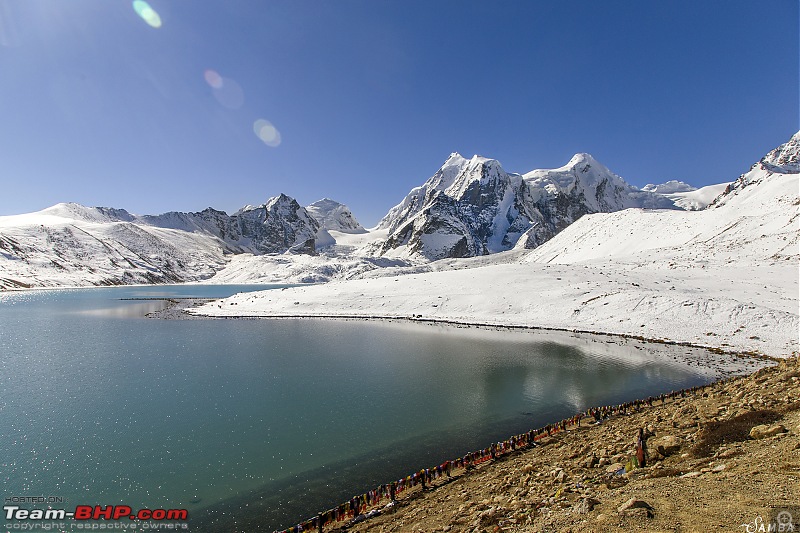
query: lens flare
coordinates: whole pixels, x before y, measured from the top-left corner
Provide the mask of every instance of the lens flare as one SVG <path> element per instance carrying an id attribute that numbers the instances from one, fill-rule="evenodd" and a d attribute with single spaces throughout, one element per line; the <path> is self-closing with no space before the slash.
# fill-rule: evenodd
<path id="1" fill-rule="evenodd" d="M 244 92 L 241 86 L 235 81 L 229 78 L 224 78 L 217 72 L 211 69 L 206 69 L 203 75 L 206 82 L 212 89 L 212 93 L 215 99 L 223 106 L 230 109 L 239 109 L 244 103 Z"/>
<path id="2" fill-rule="evenodd" d="M 162 24 L 161 18 L 155 10 L 151 8 L 149 4 L 144 0 L 133 0 L 132 5 L 135 11 L 147 24 L 154 28 L 159 28 Z"/>
<path id="3" fill-rule="evenodd" d="M 231 79 L 223 78 L 222 83 L 222 87 L 218 89 L 213 89 L 214 96 L 220 104 L 229 109 L 237 109 L 241 108 L 244 102 L 244 92 L 240 85 Z"/>
<path id="4" fill-rule="evenodd" d="M 215 71 L 211 69 L 207 69 L 204 73 L 204 77 L 209 86 L 215 89 L 221 89 L 224 83 L 222 77 Z"/>
<path id="5" fill-rule="evenodd" d="M 262 119 L 259 119 L 254 122 L 253 130 L 257 137 L 268 146 L 272 147 L 276 147 L 281 144 L 281 137 L 280 133 L 273 124 L 266 120 Z"/>

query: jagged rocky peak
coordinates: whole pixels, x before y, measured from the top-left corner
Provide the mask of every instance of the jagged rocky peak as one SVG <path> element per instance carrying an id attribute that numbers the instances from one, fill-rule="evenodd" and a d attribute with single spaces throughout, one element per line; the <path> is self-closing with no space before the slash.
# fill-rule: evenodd
<path id="1" fill-rule="evenodd" d="M 233 216 L 235 216 L 239 215 L 248 211 L 251 211 L 258 208 L 260 206 L 256 206 L 249 204 L 247 204 L 235 212 Z"/>
<path id="2" fill-rule="evenodd" d="M 450 197 L 461 200 L 471 195 L 473 201 L 480 201 L 479 194 L 487 194 L 501 183 L 507 183 L 509 178 L 498 161 L 476 155 L 461 166 L 461 171 L 457 173 L 451 184 L 443 191 Z"/>
<path id="3" fill-rule="evenodd" d="M 455 192 L 461 188 L 464 182 L 468 182 L 477 179 L 486 179 L 504 172 L 500 164 L 497 160 L 475 155 L 468 160 L 455 151 L 449 157 L 439 171 L 426 182 L 425 186 L 448 192 L 449 196 L 456 196 Z"/>
<path id="4" fill-rule="evenodd" d="M 242 236 L 250 238 L 257 252 L 262 253 L 284 253 L 282 252 L 316 254 L 316 235 L 321 226 L 295 199 L 282 193 L 278 196 L 271 198 L 264 204 L 258 207 L 247 206 L 239 211 L 234 217 L 238 219 Z"/>
<path id="5" fill-rule="evenodd" d="M 650 208 L 675 208 L 673 200 L 648 191 L 642 191 L 630 185 L 589 154 L 585 153 L 577 153 L 565 166 L 554 169 L 538 169 L 525 174 L 523 178 L 534 202 L 550 200 L 562 203 L 566 202 L 584 205 L 587 210 L 582 214 L 598 212 L 610 212 L 631 207 Z"/>
<path id="6" fill-rule="evenodd" d="M 136 223 L 211 235 L 221 240 L 225 244 L 227 253 L 251 252 L 255 254 L 292 252 L 312 254 L 316 253 L 316 235 L 319 225 L 294 199 L 282 193 L 259 206 L 246 205 L 230 217 L 227 213 L 209 207 L 197 213 L 170 212 L 155 216 L 148 215 L 137 217 Z"/>
<path id="7" fill-rule="evenodd" d="M 454 152 L 439 170 L 421 186 L 412 189 L 402 202 L 390 210 L 378 226 L 389 231 L 388 239 L 375 251 L 379 255 L 398 255 L 421 256 L 429 260 L 480 255 L 512 249 L 523 237 L 525 247 L 537 247 L 585 213 L 608 212 L 631 207 L 675 208 L 674 202 L 663 196 L 638 189 L 630 185 L 586 153 L 576 154 L 565 166 L 555 169 L 535 170 L 524 175 L 505 172 L 498 161 L 479 156 L 467 159 Z"/>
<path id="8" fill-rule="evenodd" d="M 452 199 L 461 200 L 467 196 L 480 197 L 481 193 L 497 186 L 498 182 L 508 182 L 508 176 L 503 170 L 498 161 L 476 155 L 470 159 L 466 159 L 457 152 L 453 152 L 438 171 L 422 185 L 411 190 L 401 203 L 392 208 L 378 224 L 378 228 L 394 231 L 402 224 L 409 220 L 417 214 L 436 197 L 442 194 Z"/>
<path id="9" fill-rule="evenodd" d="M 800 130 L 785 143 L 770 152 L 761 159 L 760 163 L 764 169 L 774 173 L 793 174 L 800 173 Z"/>
<path id="10" fill-rule="evenodd" d="M 552 184 L 561 189 L 571 189 L 575 187 L 594 187 L 603 182 L 612 182 L 616 184 L 624 184 L 623 180 L 587 153 L 576 153 L 565 166 L 554 169 L 537 169 L 522 175 L 526 182 L 537 187 Z"/>
<path id="11" fill-rule="evenodd" d="M 331 230 L 346 233 L 362 233 L 366 232 L 365 228 L 358 222 L 350 210 L 347 206 L 329 198 L 324 198 L 306 206 L 306 211 L 326 230 Z"/>
<path id="12" fill-rule="evenodd" d="M 740 194 L 744 189 L 770 179 L 774 174 L 800 174 L 800 130 L 785 143 L 772 150 L 751 167 L 750 171 L 742 175 L 735 181 L 726 187 L 725 191 L 716 198 L 707 208 L 715 208 L 725 204 L 732 198 Z"/>

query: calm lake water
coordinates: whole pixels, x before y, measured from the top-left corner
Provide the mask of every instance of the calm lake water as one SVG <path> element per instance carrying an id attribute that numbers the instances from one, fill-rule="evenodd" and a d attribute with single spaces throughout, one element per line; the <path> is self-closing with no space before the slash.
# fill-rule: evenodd
<path id="1" fill-rule="evenodd" d="M 399 323 L 315 320 L 157 320 L 144 318 L 144 313 L 164 307 L 161 301 L 121 300 L 125 298 L 217 297 L 266 287 L 198 286 L 112 288 L 0 293 L 0 428 L 0 482 L 3 496 L 60 496 L 70 506 L 124 504 L 135 508 L 189 508 L 192 530 L 223 531 L 231 527 L 225 520 L 256 524 L 265 531 L 288 526 L 374 486 L 483 447 L 496 440 L 552 422 L 586 409 L 709 382 L 718 376 L 718 357 L 703 351 L 621 339 L 566 334 L 482 330 Z"/>

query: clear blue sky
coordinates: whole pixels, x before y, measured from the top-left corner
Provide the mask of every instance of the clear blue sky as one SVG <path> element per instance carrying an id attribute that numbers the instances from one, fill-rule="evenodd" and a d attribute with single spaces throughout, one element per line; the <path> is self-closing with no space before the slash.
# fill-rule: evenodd
<path id="1" fill-rule="evenodd" d="M 760 157 L 798 131 L 799 14 L 797 0 L 587 1 L 347 0 L 148 0 L 152 11 L 126 0 L 0 0 L 0 214 L 31 212 L 62 201 L 125 208 L 137 214 L 199 210 L 210 206 L 230 212 L 283 192 L 306 204 L 327 196 L 348 204 L 364 225 L 372 225 L 412 187 L 423 183 L 454 152 L 497 158 L 510 173 L 563 166 L 575 152 L 588 152 L 634 186 L 680 178 L 697 186 L 733 180 Z"/>

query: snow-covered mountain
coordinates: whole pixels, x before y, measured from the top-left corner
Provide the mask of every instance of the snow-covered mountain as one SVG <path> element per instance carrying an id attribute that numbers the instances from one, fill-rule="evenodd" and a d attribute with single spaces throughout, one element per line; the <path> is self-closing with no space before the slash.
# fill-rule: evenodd
<path id="1" fill-rule="evenodd" d="M 672 201 L 676 207 L 690 211 L 695 211 L 704 209 L 714 201 L 718 196 L 724 192 L 729 183 L 725 183 L 706 186 L 698 189 L 682 182 L 671 181 L 660 185 L 647 185 L 641 190 L 648 190 L 655 193 L 660 194 Z"/>
<path id="2" fill-rule="evenodd" d="M 281 193 L 258 207 L 249 206 L 239 211 L 230 218 L 234 229 L 238 227 L 241 231 L 237 242 L 249 241 L 251 250 L 258 253 L 281 253 L 285 252 L 309 254 L 316 253 L 316 238 L 322 226 L 295 200 Z"/>
<path id="3" fill-rule="evenodd" d="M 104 220 L 103 209 L 85 208 L 76 204 L 60 204 L 41 212 L 24 215 L 0 217 L 0 288 L 136 284 L 194 281 L 211 276 L 226 263 L 225 254 L 229 252 L 227 243 L 218 238 L 204 233 L 149 226 L 119 219 Z"/>
<path id="4" fill-rule="evenodd" d="M 676 208 L 675 203 L 663 195 L 634 188 L 588 154 L 576 154 L 564 167 L 547 170 L 535 170 L 524 175 L 506 173 L 498 161 L 478 156 L 468 159 L 454 152 L 441 168 L 421 186 L 414 189 L 381 220 L 378 227 L 389 231 L 386 241 L 372 249 L 375 254 L 396 257 L 423 257 L 431 261 L 448 257 L 467 257 L 499 252 L 514 247 L 535 248 L 585 214 L 600 212 L 610 212 L 632 207 L 663 208 Z"/>
<path id="5" fill-rule="evenodd" d="M 771 151 L 754 166 L 760 166 L 764 169 L 774 173 L 795 174 L 800 173 L 800 135 L 800 131 L 791 136 L 790 140 Z"/>
<path id="6" fill-rule="evenodd" d="M 481 257 L 441 260 L 422 265 L 370 270 L 358 279 L 287 289 L 279 299 L 268 293 L 244 293 L 197 310 L 212 316 L 330 316 L 381 317 L 600 332 L 712 346 L 727 350 L 756 351 L 779 357 L 798 355 L 798 262 L 800 258 L 800 199 L 796 135 L 741 176 L 711 207 L 700 211 L 633 209 L 585 215 L 535 250 L 520 249 Z M 411 210 L 424 193 L 398 206 L 394 213 Z M 450 177 L 442 171 L 442 184 Z"/>
<path id="7" fill-rule="evenodd" d="M 587 154 L 576 154 L 565 167 L 519 174 L 507 174 L 497 161 L 477 156 L 468 159 L 453 153 L 439 171 L 390 210 L 376 229 L 365 231 L 345 205 L 325 198 L 305 208 L 284 194 L 257 206 L 247 206 L 232 215 L 209 208 L 195 213 L 170 212 L 159 215 L 134 215 L 122 209 L 60 204 L 34 214 L 0 217 L 0 288 L 202 281 L 215 282 L 317 282 L 446 270 L 457 264 L 462 269 L 503 262 L 516 262 L 533 248 L 550 251 L 555 244 L 537 248 L 567 228 L 587 233 L 575 242 L 565 237 L 555 242 L 567 243 L 551 261 L 590 254 L 585 247 L 587 239 L 628 250 L 645 250 L 654 242 L 660 247 L 684 244 L 686 232 L 717 242 L 705 229 L 714 228 L 725 238 L 737 235 L 701 213 L 718 210 L 739 198 L 752 198 L 751 190 L 774 190 L 755 186 L 775 175 L 794 176 L 796 187 L 800 133 L 768 154 L 737 182 L 695 189 L 677 181 L 637 190 Z M 760 245 L 778 255 L 782 241 L 796 242 L 791 235 L 764 232 L 746 245 Z M 668 220 L 677 227 L 651 238 L 652 221 Z M 742 228 L 766 223 L 755 215 L 736 224 Z M 726 255 L 734 263 L 740 241 L 732 239 Z M 704 210 L 696 217 L 678 210 Z M 716 255 L 722 248 L 714 244 L 707 253 Z M 767 210 L 771 199 L 758 209 Z M 598 234 L 588 231 L 596 224 Z M 710 209 L 703 209 L 718 197 Z"/>
<path id="8" fill-rule="evenodd" d="M 662 194 L 684 193 L 696 190 L 696 188 L 684 182 L 676 180 L 671 180 L 664 183 L 656 185 L 657 184 L 647 184 L 641 189 L 644 191 Z"/>
<path id="9" fill-rule="evenodd" d="M 170 212 L 160 215 L 133 215 L 122 209 L 87 207 L 75 203 L 59 204 L 33 214 L 0 217 L 0 288 L 75 285 L 107 285 L 196 281 L 209 278 L 226 266 L 230 255 L 243 253 L 260 254 L 290 253 L 315 254 L 317 238 L 324 230 L 294 199 L 282 194 L 257 207 L 248 206 L 231 216 L 211 208 L 195 213 Z"/>
<path id="10" fill-rule="evenodd" d="M 741 193 L 746 188 L 760 183 L 774 174 L 795 175 L 800 174 L 800 131 L 791 136 L 790 140 L 771 151 L 751 167 L 750 171 L 742 175 L 734 182 L 727 186 L 723 194 L 714 200 L 710 207 L 715 208 L 726 204 Z"/>
<path id="11" fill-rule="evenodd" d="M 345 205 L 330 199 L 324 198 L 313 203 L 306 207 L 307 212 L 326 230 L 331 231 L 336 231 L 344 233 L 363 233 L 367 231 L 356 219 L 348 207 Z"/>

